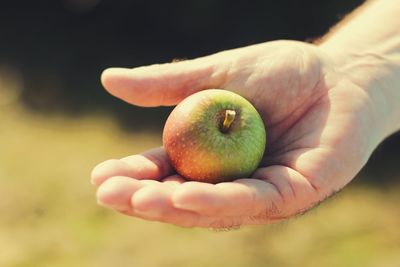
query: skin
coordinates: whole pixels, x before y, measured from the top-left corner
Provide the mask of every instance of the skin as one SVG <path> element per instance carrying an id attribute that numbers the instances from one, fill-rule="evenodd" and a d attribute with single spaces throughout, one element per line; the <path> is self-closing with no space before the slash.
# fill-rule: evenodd
<path id="1" fill-rule="evenodd" d="M 244 96 L 257 108 L 268 130 L 268 151 L 259 167 L 253 176 L 214 185 L 198 182 L 187 182 L 173 172 L 163 148 L 156 148 L 143 153 L 116 160 L 108 160 L 98 165 L 92 172 L 92 182 L 98 186 L 97 199 L 100 204 L 130 216 L 188 227 L 230 228 L 242 225 L 265 224 L 282 220 L 304 212 L 341 189 L 352 180 L 366 162 L 376 146 L 388 136 L 400 129 L 400 45 L 399 22 L 400 8 L 395 0 L 382 0 L 368 3 L 347 18 L 316 44 L 291 41 L 276 41 L 222 52 L 206 57 L 176 63 L 156 65 L 131 69 L 114 68 L 106 70 L 102 76 L 103 85 L 112 94 L 134 105 L 145 106 L 175 105 L 192 93 L 209 88 L 226 88 Z"/>

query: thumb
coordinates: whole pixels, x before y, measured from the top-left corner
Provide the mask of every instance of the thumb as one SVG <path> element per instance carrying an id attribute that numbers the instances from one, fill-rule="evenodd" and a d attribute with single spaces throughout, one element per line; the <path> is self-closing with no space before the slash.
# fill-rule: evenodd
<path id="1" fill-rule="evenodd" d="M 135 105 L 151 107 L 151 106 L 172 105 L 176 104 L 189 95 L 201 90 L 212 88 L 222 88 L 225 82 L 227 70 L 226 65 L 222 63 L 214 56 L 209 56 L 192 60 L 146 66 L 132 69 L 122 68 L 111 68 L 107 69 L 102 73 L 101 80 L 103 85 L 109 93 L 127 102 Z"/>

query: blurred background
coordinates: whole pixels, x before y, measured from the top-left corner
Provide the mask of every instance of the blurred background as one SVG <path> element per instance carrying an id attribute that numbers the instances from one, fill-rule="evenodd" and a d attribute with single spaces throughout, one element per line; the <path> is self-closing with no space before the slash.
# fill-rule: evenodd
<path id="1" fill-rule="evenodd" d="M 242 1 L 214 0 L 189 1 L 119 0 L 72 0 L 22 1 L 0 1 L 0 267 L 48 266 L 133 266 L 142 267 L 165 266 L 377 266 L 382 267 L 399 266 L 400 258 L 399 162 L 400 140 L 399 135 L 387 139 L 375 152 L 368 163 L 351 185 L 316 209 L 301 217 L 277 225 L 254 227 L 225 232 L 196 229 L 185 229 L 153 222 L 146 222 L 122 216 L 97 206 L 95 200 L 95 188 L 89 184 L 89 175 L 92 167 L 104 159 L 124 157 L 161 144 L 161 130 L 170 108 L 140 108 L 129 105 L 110 96 L 102 89 L 99 79 L 102 69 L 112 66 L 132 67 L 156 63 L 168 62 L 175 58 L 192 58 L 228 49 L 276 39 L 308 40 L 322 35 L 344 15 L 364 1 L 358 0 L 337 1 L 333 0 L 276 1 L 268 0 Z"/>

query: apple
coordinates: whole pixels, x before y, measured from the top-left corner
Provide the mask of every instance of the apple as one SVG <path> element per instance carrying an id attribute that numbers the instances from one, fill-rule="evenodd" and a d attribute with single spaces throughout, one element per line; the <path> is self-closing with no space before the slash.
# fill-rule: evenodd
<path id="1" fill-rule="evenodd" d="M 188 180 L 213 183 L 229 181 L 239 178 L 249 178 L 258 166 L 263 156 L 266 143 L 266 133 L 262 118 L 252 104 L 240 95 L 229 91 L 218 89 L 208 89 L 193 94 L 186 98 L 176 106 L 167 119 L 163 132 L 163 144 L 171 164 L 179 174 Z"/>

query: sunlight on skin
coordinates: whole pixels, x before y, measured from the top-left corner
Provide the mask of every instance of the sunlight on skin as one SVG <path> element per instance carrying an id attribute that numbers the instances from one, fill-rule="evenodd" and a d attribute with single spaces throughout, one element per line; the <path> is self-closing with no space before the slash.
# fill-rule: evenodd
<path id="1" fill-rule="evenodd" d="M 97 197 L 100 204 L 131 216 L 189 227 L 229 228 L 244 225 L 272 223 L 302 213 L 341 189 L 352 180 L 366 162 L 374 149 L 388 134 L 385 123 L 377 120 L 381 112 L 368 88 L 360 87 L 359 81 L 354 82 L 350 76 L 341 71 L 335 60 L 330 57 L 329 50 L 310 44 L 292 41 L 276 41 L 222 52 L 202 58 L 174 63 L 155 65 L 133 69 L 112 68 L 102 74 L 102 82 L 110 93 L 134 105 L 145 106 L 175 105 L 187 96 L 197 91 L 209 88 L 220 88 L 233 91 L 243 96 L 253 103 L 263 118 L 267 131 L 267 150 L 262 164 L 252 177 L 245 177 L 232 182 L 209 184 L 197 182 L 188 182 L 173 172 L 163 148 L 156 148 L 142 154 L 101 163 L 92 171 L 92 183 L 98 186 Z"/>
<path id="2" fill-rule="evenodd" d="M 215 185 L 195 182 L 183 182 L 172 187 L 163 183 L 153 184 L 143 183 L 142 179 L 161 180 L 174 173 L 162 148 L 120 160 L 108 160 L 94 169 L 92 177 L 94 183 L 100 186 L 98 192 L 99 201 L 104 205 L 132 215 L 151 220 L 157 220 L 185 226 L 206 226 L 217 225 L 223 227 L 239 224 L 257 224 L 291 216 L 309 208 L 339 189 L 360 169 L 367 159 L 366 155 L 372 151 L 372 136 L 362 139 L 358 138 L 356 125 L 364 132 L 371 126 L 367 123 L 358 125 L 364 121 L 357 116 L 371 113 L 360 104 L 343 101 L 350 96 L 334 77 L 339 76 L 328 68 L 324 69 L 325 59 L 314 46 L 290 41 L 279 41 L 221 53 L 215 57 L 219 58 L 223 55 L 231 60 L 232 64 L 222 63 L 227 61 L 207 57 L 204 64 L 221 64 L 213 68 L 220 73 L 230 73 L 224 75 L 224 83 L 214 87 L 228 88 L 246 97 L 254 103 L 265 121 L 269 138 L 265 161 L 273 162 L 272 166 L 260 168 L 255 174 L 254 179 L 241 179 L 231 183 L 223 183 Z M 164 86 L 174 80 L 177 84 L 180 77 L 175 73 L 181 73 L 191 61 L 172 64 L 149 66 L 144 77 L 136 75 L 135 70 L 116 69 L 103 73 L 103 83 L 108 90 L 131 103 L 146 106 L 153 93 L 159 88 L 158 93 L 162 94 Z M 178 84 L 168 90 L 175 90 L 174 97 L 181 91 L 182 95 L 177 101 L 186 96 L 182 87 Z M 359 99 L 363 97 L 362 91 L 357 88 L 351 93 L 353 98 Z M 146 97 L 147 90 L 136 95 L 134 91 L 154 86 Z M 274 53 L 266 58 L 264 63 L 257 55 Z M 160 98 L 170 104 L 168 96 L 164 95 Z M 123 78 L 126 85 L 122 88 L 119 83 Z M 341 158 L 341 161 L 330 161 L 329 158 Z M 303 74 L 297 73 L 301 65 Z M 204 89 L 199 83 L 197 90 Z M 159 72 L 165 73 L 158 79 Z M 342 162 L 350 163 L 341 167 Z M 125 181 L 130 177 L 133 181 Z"/>

